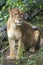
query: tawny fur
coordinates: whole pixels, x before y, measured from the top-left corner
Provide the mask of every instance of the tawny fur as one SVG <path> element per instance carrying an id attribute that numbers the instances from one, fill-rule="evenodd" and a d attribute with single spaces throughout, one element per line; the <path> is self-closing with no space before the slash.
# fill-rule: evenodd
<path id="1" fill-rule="evenodd" d="M 7 32 L 9 43 L 10 51 L 10 55 L 6 58 L 14 59 L 15 58 L 19 59 L 21 57 L 22 53 L 22 48 L 25 47 L 27 51 L 28 50 L 31 52 L 35 52 L 36 48 L 38 47 L 39 48 L 40 43 L 36 43 L 39 41 L 40 34 L 39 30 L 34 31 L 34 30 L 29 23 L 23 20 L 23 14 L 19 9 L 15 8 L 13 9 L 11 9 L 10 12 L 10 16 L 7 22 Z M 16 47 L 15 49 L 16 44 L 18 44 L 18 48 L 17 51 L 15 51 Z"/>

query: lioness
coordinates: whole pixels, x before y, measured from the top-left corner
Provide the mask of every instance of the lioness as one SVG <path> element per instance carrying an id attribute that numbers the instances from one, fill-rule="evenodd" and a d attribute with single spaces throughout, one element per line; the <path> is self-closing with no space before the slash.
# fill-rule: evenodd
<path id="1" fill-rule="evenodd" d="M 39 48 L 40 42 L 39 44 L 40 38 L 40 34 L 39 30 L 34 31 L 34 30 L 31 25 L 27 22 L 23 20 L 23 11 L 22 13 L 19 9 L 16 8 L 8 10 L 10 11 L 10 16 L 7 22 L 7 32 L 9 43 L 10 51 L 10 55 L 6 57 L 9 59 L 14 59 L 15 58 L 19 59 L 21 56 L 23 52 L 23 47 L 27 48 L 25 49 L 28 50 L 31 52 L 35 52 L 36 49 Z M 16 45 L 18 45 L 17 47 L 16 49 Z"/>

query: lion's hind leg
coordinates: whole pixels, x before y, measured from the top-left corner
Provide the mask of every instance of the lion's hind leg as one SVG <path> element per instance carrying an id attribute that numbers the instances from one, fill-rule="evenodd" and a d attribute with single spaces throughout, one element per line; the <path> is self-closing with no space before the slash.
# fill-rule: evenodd
<path id="1" fill-rule="evenodd" d="M 34 39 L 35 49 L 38 50 L 39 50 L 40 46 L 40 31 L 38 30 L 37 29 L 34 33 Z"/>

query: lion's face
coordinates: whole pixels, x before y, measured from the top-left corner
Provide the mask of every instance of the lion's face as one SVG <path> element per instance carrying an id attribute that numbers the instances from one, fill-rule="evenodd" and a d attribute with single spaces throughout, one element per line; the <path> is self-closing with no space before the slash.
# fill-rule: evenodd
<path id="1" fill-rule="evenodd" d="M 15 8 L 10 11 L 10 16 L 12 20 L 15 24 L 19 26 L 20 25 L 22 25 L 23 21 L 23 14 L 19 9 Z"/>

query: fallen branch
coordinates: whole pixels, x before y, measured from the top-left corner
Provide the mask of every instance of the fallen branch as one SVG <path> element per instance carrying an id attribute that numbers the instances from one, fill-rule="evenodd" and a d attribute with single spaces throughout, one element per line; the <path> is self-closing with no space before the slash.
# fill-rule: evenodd
<path id="1" fill-rule="evenodd" d="M 37 14 L 43 11 L 43 9 L 41 9 L 39 10 L 34 13 L 29 17 L 29 21 L 34 18 Z"/>
<path id="2" fill-rule="evenodd" d="M 28 21 L 28 22 L 32 20 L 33 18 L 41 12 L 43 12 L 43 9 L 41 9 L 33 13 L 29 16 L 29 14 L 28 13 L 24 14 L 24 20 Z"/>

